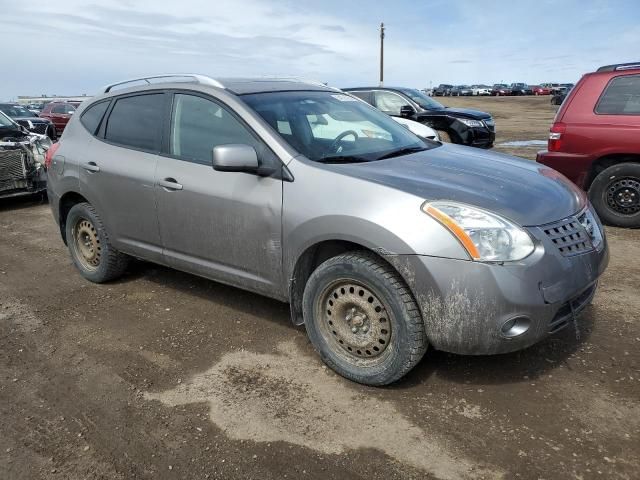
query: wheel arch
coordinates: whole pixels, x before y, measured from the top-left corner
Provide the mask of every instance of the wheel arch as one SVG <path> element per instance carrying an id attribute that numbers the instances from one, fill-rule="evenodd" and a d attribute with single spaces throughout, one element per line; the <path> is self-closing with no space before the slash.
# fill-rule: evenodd
<path id="1" fill-rule="evenodd" d="M 351 251 L 366 251 L 372 254 L 395 270 L 407 283 L 407 288 L 411 288 L 402 274 L 383 254 L 383 249 L 378 249 L 370 248 L 364 244 L 355 241 L 340 239 L 329 239 L 319 241 L 307 247 L 298 257 L 291 271 L 288 282 L 289 286 L 289 297 L 291 316 L 292 322 L 296 325 L 300 325 L 304 324 L 302 303 L 304 290 L 308 279 L 316 268 L 325 261 L 341 254 Z"/>
<path id="2" fill-rule="evenodd" d="M 59 201 L 59 226 L 61 235 L 65 245 L 67 244 L 66 233 L 66 220 L 70 210 L 77 204 L 82 203 L 91 203 L 86 198 L 79 193 L 74 191 L 69 191 L 62 195 Z"/>

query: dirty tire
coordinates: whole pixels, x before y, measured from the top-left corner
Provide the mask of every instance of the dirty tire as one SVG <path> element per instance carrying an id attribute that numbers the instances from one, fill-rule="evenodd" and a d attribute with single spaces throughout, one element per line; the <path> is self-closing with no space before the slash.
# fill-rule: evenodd
<path id="1" fill-rule="evenodd" d="M 313 272 L 306 285 L 303 298 L 303 310 L 306 328 L 309 339 L 326 364 L 343 377 L 362 384 L 377 386 L 387 385 L 401 378 L 420 361 L 427 349 L 427 340 L 421 314 L 411 293 L 401 277 L 391 266 L 372 253 L 364 251 L 353 251 L 334 257 L 324 262 Z M 337 310 L 333 317 L 328 315 L 327 305 L 337 305 L 342 301 L 343 311 L 354 312 L 350 300 L 349 288 L 341 285 L 355 285 L 355 291 L 351 294 L 357 301 L 359 292 L 365 310 L 370 306 L 369 312 L 378 312 L 364 317 L 370 329 L 350 335 L 354 324 Z M 349 337 L 373 347 L 365 353 L 369 347 L 363 346 L 361 356 L 349 353 L 346 345 L 355 345 L 349 342 Z M 347 331 L 344 339 L 336 335 L 336 330 Z M 336 321 L 330 327 L 331 319 Z M 381 352 L 377 355 L 374 348 Z M 364 296 L 359 291 L 367 292 Z"/>
<path id="2" fill-rule="evenodd" d="M 448 132 L 447 132 L 443 130 L 437 130 L 438 135 L 440 139 L 440 141 L 448 143 L 452 143 L 451 137 Z"/>
<path id="3" fill-rule="evenodd" d="M 88 203 L 79 203 L 72 207 L 67 216 L 65 228 L 67 243 L 73 261 L 83 277 L 95 283 L 103 283 L 116 279 L 124 273 L 129 261 L 129 257 L 118 251 L 111 245 L 108 235 L 100 218 L 93 206 Z M 80 228 L 86 230 L 87 243 L 92 245 L 91 250 L 99 252 L 90 261 L 83 254 L 76 237 Z"/>
<path id="4" fill-rule="evenodd" d="M 588 193 L 590 199 L 602 221 L 608 225 L 626 228 L 640 228 L 640 163 L 632 162 L 627 162 L 614 165 L 605 169 L 593 180 Z"/>

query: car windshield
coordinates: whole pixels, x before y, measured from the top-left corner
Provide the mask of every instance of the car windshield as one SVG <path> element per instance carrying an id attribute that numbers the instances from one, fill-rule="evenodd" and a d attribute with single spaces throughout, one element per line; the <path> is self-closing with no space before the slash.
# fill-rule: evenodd
<path id="1" fill-rule="evenodd" d="M 31 111 L 19 105 L 6 104 L 2 104 L 0 107 L 0 111 L 1 111 L 10 117 L 14 118 L 25 117 L 32 117 L 35 115 Z"/>
<path id="2" fill-rule="evenodd" d="M 3 113 L 0 110 L 0 127 L 15 127 L 16 125 L 12 120 Z"/>
<path id="3" fill-rule="evenodd" d="M 418 104 L 422 108 L 429 110 L 438 110 L 446 108 L 441 104 L 435 100 L 423 93 L 417 90 L 413 89 L 401 89 L 401 92 L 408 96 L 412 100 Z"/>
<path id="4" fill-rule="evenodd" d="M 349 163 L 373 161 L 436 147 L 440 143 L 424 141 L 386 115 L 362 101 L 340 92 L 314 91 L 296 91 L 294 92 L 274 92 L 243 95 L 242 99 L 253 109 L 293 148 L 311 160 L 326 163 Z"/>

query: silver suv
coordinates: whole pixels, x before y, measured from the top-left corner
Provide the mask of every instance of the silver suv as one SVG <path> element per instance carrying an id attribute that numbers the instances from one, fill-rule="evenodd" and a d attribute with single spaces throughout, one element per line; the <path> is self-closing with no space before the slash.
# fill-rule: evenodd
<path id="1" fill-rule="evenodd" d="M 125 82 L 107 87 L 102 94 L 83 104 L 68 124 L 60 142 L 48 154 L 48 192 L 53 213 L 77 269 L 91 282 L 106 282 L 122 275 L 130 257 L 142 258 L 288 302 L 294 324 L 304 324 L 312 344 L 331 368 L 349 379 L 371 385 L 384 385 L 399 379 L 419 362 L 428 346 L 460 354 L 493 354 L 523 349 L 567 325 L 589 303 L 609 257 L 600 222 L 582 192 L 557 172 L 532 162 L 480 150 L 421 139 L 373 107 L 339 90 L 294 80 L 213 79 L 197 75 L 146 77 L 147 85 L 125 88 Z"/>

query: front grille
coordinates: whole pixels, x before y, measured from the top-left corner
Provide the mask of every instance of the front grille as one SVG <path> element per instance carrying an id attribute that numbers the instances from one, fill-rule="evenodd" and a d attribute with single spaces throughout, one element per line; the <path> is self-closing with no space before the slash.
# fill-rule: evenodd
<path id="1" fill-rule="evenodd" d="M 15 188 L 16 181 L 26 179 L 27 175 L 26 153 L 20 149 L 0 150 L 0 191 L 8 190 Z"/>
<path id="2" fill-rule="evenodd" d="M 584 310 L 595 294 L 597 284 L 595 283 L 581 293 L 561 306 L 557 313 L 550 322 L 548 331 L 550 334 L 555 333 L 567 326 L 572 319 Z"/>
<path id="3" fill-rule="evenodd" d="M 572 256 L 591 251 L 593 247 L 590 237 L 581 223 L 579 219 L 572 217 L 543 227 L 544 232 L 557 248 L 563 256 Z"/>
<path id="4" fill-rule="evenodd" d="M 48 125 L 47 123 L 36 123 L 32 122 L 33 126 L 33 128 L 29 131 L 40 134 L 46 134 L 47 129 Z"/>

